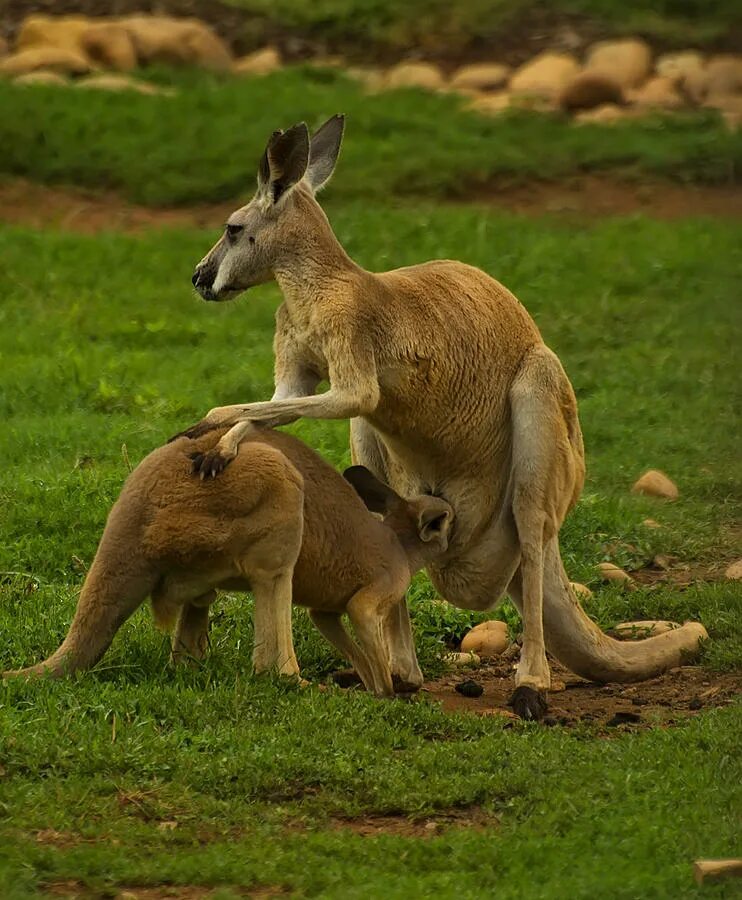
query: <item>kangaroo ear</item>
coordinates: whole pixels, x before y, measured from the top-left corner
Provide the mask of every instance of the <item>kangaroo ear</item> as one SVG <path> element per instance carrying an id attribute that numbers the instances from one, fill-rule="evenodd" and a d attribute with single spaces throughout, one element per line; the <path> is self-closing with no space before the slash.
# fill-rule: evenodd
<path id="1" fill-rule="evenodd" d="M 313 192 L 319 191 L 329 180 L 333 173 L 339 154 L 344 131 L 344 116 L 339 114 L 328 119 L 312 136 L 310 143 L 309 163 L 307 170 L 307 179 Z"/>
<path id="2" fill-rule="evenodd" d="M 446 501 L 436 497 L 417 498 L 418 508 L 418 535 L 423 542 L 438 541 L 444 550 L 447 548 L 449 530 L 453 520 L 453 509 Z"/>
<path id="3" fill-rule="evenodd" d="M 370 511 L 384 515 L 388 512 L 390 505 L 395 501 L 400 501 L 399 496 L 390 487 L 379 480 L 366 467 L 358 465 L 350 467 L 344 471 L 343 476 L 353 487 Z"/>
<path id="4" fill-rule="evenodd" d="M 282 196 L 304 177 L 309 160 L 309 133 L 305 123 L 300 123 L 285 131 L 275 131 L 269 140 L 259 166 L 258 177 L 258 186 L 269 193 L 273 203 L 277 203 Z"/>

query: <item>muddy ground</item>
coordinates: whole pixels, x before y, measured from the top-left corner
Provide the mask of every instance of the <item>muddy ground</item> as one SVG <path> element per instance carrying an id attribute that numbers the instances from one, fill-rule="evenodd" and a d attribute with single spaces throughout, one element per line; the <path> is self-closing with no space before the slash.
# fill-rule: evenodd
<path id="1" fill-rule="evenodd" d="M 742 217 L 742 186 L 686 186 L 663 182 L 628 183 L 608 176 L 579 176 L 558 182 L 531 181 L 524 184 L 494 184 L 478 190 L 471 201 L 525 215 L 557 214 L 564 218 L 602 218 L 607 216 L 644 213 L 655 218 L 669 220 L 689 216 Z M 220 227 L 231 211 L 249 198 L 236 198 L 224 203 L 179 207 L 153 208 L 131 204 L 113 192 L 85 191 L 39 185 L 25 180 L 17 179 L 0 182 L 0 221 L 37 228 L 56 227 L 76 232 L 93 234 L 105 231 L 141 232 L 150 228 L 186 227 Z"/>
<path id="2" fill-rule="evenodd" d="M 742 697 L 742 672 L 715 674 L 699 667 L 685 666 L 677 668 L 657 678 L 636 684 L 596 685 L 574 675 L 552 660 L 552 690 L 545 724 L 569 727 L 590 725 L 607 735 L 620 731 L 677 725 L 705 709 L 727 705 Z M 440 702 L 446 712 L 464 712 L 482 716 L 501 716 L 511 719 L 515 718 L 507 703 L 514 689 L 513 676 L 516 663 L 513 659 L 500 658 L 478 668 L 457 670 L 424 685 L 425 696 Z M 458 693 L 455 687 L 466 681 L 473 681 L 484 689 L 480 697 L 470 698 Z"/>

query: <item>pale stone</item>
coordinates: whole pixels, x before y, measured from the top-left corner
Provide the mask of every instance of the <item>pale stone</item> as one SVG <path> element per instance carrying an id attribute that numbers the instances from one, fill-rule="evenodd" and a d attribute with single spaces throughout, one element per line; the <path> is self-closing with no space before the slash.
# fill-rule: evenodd
<path id="1" fill-rule="evenodd" d="M 593 109 L 580 112 L 574 117 L 577 124 L 611 124 L 637 117 L 629 110 L 614 104 L 605 104 Z"/>
<path id="2" fill-rule="evenodd" d="M 730 564 L 725 571 L 725 578 L 732 580 L 742 580 L 742 559 L 739 559 Z"/>
<path id="3" fill-rule="evenodd" d="M 264 76 L 280 69 L 282 64 L 280 53 L 275 47 L 269 46 L 254 52 L 235 61 L 233 65 L 233 72 L 238 75 L 253 76 Z"/>
<path id="4" fill-rule="evenodd" d="M 522 66 L 512 75 L 509 85 L 510 92 L 538 95 L 549 98 L 553 98 L 559 95 L 566 85 L 579 71 L 579 65 L 575 57 L 570 54 L 547 52 L 538 55 Z"/>
<path id="5" fill-rule="evenodd" d="M 181 19 L 165 16 L 133 15 L 118 19 L 116 23 L 125 28 L 134 45 L 139 61 L 143 63 L 161 63 L 199 66 L 210 70 L 223 71 L 229 70 L 232 65 L 232 55 L 224 41 L 205 23 L 193 18 Z"/>
<path id="6" fill-rule="evenodd" d="M 648 518 L 642 521 L 642 525 L 648 528 L 653 529 L 661 528 L 663 526 L 654 519 Z"/>
<path id="7" fill-rule="evenodd" d="M 52 47 L 69 50 L 77 53 L 81 51 L 80 41 L 83 34 L 90 26 L 93 21 L 83 16 L 64 16 L 54 17 L 33 14 L 26 17 L 22 23 L 16 41 L 16 51 L 44 47 Z"/>
<path id="8" fill-rule="evenodd" d="M 19 85 L 40 85 L 67 86 L 71 83 L 65 77 L 55 72 L 43 70 L 39 70 L 15 77 L 13 83 Z"/>
<path id="9" fill-rule="evenodd" d="M 686 103 L 676 87 L 676 79 L 664 76 L 656 76 L 648 81 L 640 88 L 627 94 L 628 98 L 636 107 L 652 109 L 676 109 L 681 107 Z"/>
<path id="10" fill-rule="evenodd" d="M 652 57 L 651 51 L 647 43 L 639 39 L 631 38 L 623 40 L 599 42 L 588 49 L 585 67 L 591 71 L 598 72 L 611 77 L 623 88 L 636 87 L 646 79 L 651 71 Z"/>
<path id="11" fill-rule="evenodd" d="M 474 91 L 491 91 L 503 87 L 506 83 L 511 71 L 509 66 L 496 63 L 482 63 L 463 66 L 458 69 L 451 78 L 450 86 L 453 90 Z"/>
<path id="12" fill-rule="evenodd" d="M 609 562 L 603 562 L 598 565 L 597 568 L 603 580 L 610 582 L 622 583 L 628 586 L 632 584 L 633 580 L 629 574 L 619 567 Z"/>
<path id="13" fill-rule="evenodd" d="M 690 50 L 673 53 L 665 54 L 657 59 L 655 69 L 658 75 L 671 78 L 682 79 L 693 73 L 701 72 L 704 67 L 704 58 L 699 52 Z"/>
<path id="14" fill-rule="evenodd" d="M 467 103 L 466 108 L 484 115 L 498 115 L 511 108 L 511 96 L 507 91 L 491 94 L 484 94 L 474 97 Z"/>
<path id="15" fill-rule="evenodd" d="M 671 500 L 676 500 L 679 495 L 678 489 L 668 476 L 659 470 L 647 470 L 635 483 L 632 488 L 633 493 L 641 494 Z"/>
<path id="16" fill-rule="evenodd" d="M 489 658 L 501 655 L 510 645 L 506 623 L 497 621 L 488 621 L 472 628 L 464 637 L 461 643 L 461 652 L 473 652 L 484 658 Z"/>
<path id="17" fill-rule="evenodd" d="M 444 655 L 444 661 L 448 664 L 454 667 L 478 666 L 481 662 L 480 656 L 472 652 L 452 652 Z"/>
<path id="18" fill-rule="evenodd" d="M 131 91 L 141 94 L 171 96 L 175 94 L 173 90 L 118 74 L 106 74 L 90 75 L 76 82 L 76 87 L 87 89 L 105 90 L 114 92 Z"/>
<path id="19" fill-rule="evenodd" d="M 70 50 L 54 47 L 34 47 L 5 57 L 0 60 L 0 74 L 12 77 L 42 70 L 71 75 L 85 74 L 91 70 L 91 66 L 87 59 L 80 54 Z"/>
<path id="20" fill-rule="evenodd" d="M 402 62 L 388 69 L 385 76 L 385 86 L 390 89 L 407 88 L 420 88 L 428 90 L 441 90 L 445 84 L 445 80 L 439 68 L 431 63 L 417 62 Z"/>
<path id="21" fill-rule="evenodd" d="M 102 67 L 124 72 L 133 70 L 137 65 L 137 55 L 131 36 L 125 28 L 115 23 L 93 23 L 80 35 L 80 47 L 91 60 Z"/>

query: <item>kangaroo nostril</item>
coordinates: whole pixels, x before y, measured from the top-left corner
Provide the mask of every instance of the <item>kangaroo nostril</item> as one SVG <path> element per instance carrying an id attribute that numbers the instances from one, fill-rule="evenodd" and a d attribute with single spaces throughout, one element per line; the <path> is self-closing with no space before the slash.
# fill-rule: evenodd
<path id="1" fill-rule="evenodd" d="M 193 275 L 191 280 L 194 287 L 198 285 L 200 274 L 198 270 L 196 270 Z"/>

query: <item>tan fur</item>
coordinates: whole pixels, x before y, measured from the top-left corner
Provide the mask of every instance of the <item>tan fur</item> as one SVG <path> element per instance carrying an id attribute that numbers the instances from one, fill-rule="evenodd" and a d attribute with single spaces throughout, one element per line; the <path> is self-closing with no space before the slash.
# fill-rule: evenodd
<path id="1" fill-rule="evenodd" d="M 345 254 L 313 194 L 319 184 L 313 166 L 326 150 L 328 129 L 339 131 L 333 118 L 310 141 L 303 125 L 272 139 L 263 159 L 256 198 L 229 218 L 241 233 L 225 235 L 198 265 L 193 281 L 206 300 L 228 299 L 273 276 L 285 296 L 276 318 L 274 400 L 217 408 L 194 431 L 213 423 L 238 423 L 219 444 L 225 462 L 235 454 L 246 419 L 277 426 L 302 418 L 351 418 L 352 455 L 404 496 L 431 491 L 447 499 L 455 509 L 456 523 L 447 554 L 427 567 L 433 582 L 444 597 L 459 607 L 489 609 L 508 591 L 523 615 L 524 644 L 515 684 L 543 691 L 550 687 L 546 647 L 581 676 L 602 681 L 628 681 L 651 677 L 695 653 L 706 633 L 701 625 L 689 624 L 671 633 L 629 646 L 607 638 L 583 612 L 569 585 L 559 554 L 558 533 L 565 516 L 578 499 L 584 480 L 583 444 L 573 389 L 557 357 L 547 348 L 527 311 L 505 287 L 483 272 L 460 262 L 441 260 L 378 274 L 365 271 Z M 329 379 L 330 391 L 313 394 L 321 379 Z M 274 183 L 282 190 L 278 200 L 271 193 Z M 334 164 L 340 141 L 339 135 L 330 161 Z"/>
<path id="2" fill-rule="evenodd" d="M 403 599 L 412 574 L 444 548 L 452 511 L 446 502 L 430 496 L 406 502 L 385 488 L 386 517 L 383 521 L 368 510 L 358 493 L 342 476 L 299 440 L 280 432 L 252 429 L 228 471 L 218 481 L 193 478 L 190 454 L 210 452 L 224 432 L 215 431 L 193 442 L 183 437 L 151 453 L 131 474 L 110 514 L 68 634 L 58 651 L 41 664 L 5 675 L 63 674 L 92 666 L 103 655 L 121 624 L 150 595 L 156 624 L 167 627 L 175 623 L 172 652 L 175 659 L 201 658 L 206 650 L 209 607 L 218 588 L 253 591 L 255 598 L 254 670 L 294 675 L 299 672 L 291 637 L 291 601 L 307 607 L 320 630 L 350 660 L 369 689 L 382 696 L 393 695 L 393 675 L 399 687 L 415 691 L 422 683 Z M 341 615 L 348 612 L 358 643 L 342 628 Z"/>

